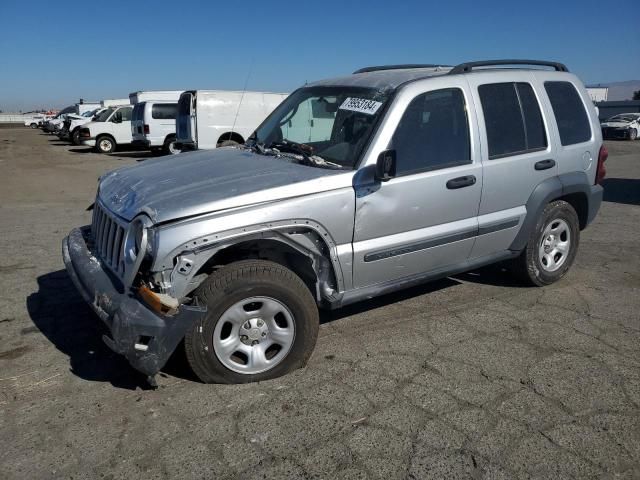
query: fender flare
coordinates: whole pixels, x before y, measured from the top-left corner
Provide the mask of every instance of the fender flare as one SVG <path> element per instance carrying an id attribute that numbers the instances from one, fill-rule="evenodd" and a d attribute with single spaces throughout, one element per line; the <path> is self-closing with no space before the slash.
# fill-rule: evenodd
<path id="1" fill-rule="evenodd" d="M 584 194 L 588 203 L 588 212 L 587 225 L 593 220 L 599 208 L 602 197 L 602 187 L 598 185 L 590 185 L 586 172 L 571 172 L 546 179 L 536 186 L 525 204 L 527 213 L 520 230 L 513 241 L 509 249 L 513 251 L 520 251 L 525 248 L 531 233 L 546 205 L 552 201 L 567 195 L 578 193 Z"/>

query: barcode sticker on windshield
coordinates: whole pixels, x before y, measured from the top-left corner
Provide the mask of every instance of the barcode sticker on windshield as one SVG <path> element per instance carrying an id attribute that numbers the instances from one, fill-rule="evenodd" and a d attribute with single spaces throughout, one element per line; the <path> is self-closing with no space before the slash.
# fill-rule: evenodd
<path id="1" fill-rule="evenodd" d="M 347 110 L 352 111 L 363 113 L 371 115 L 375 114 L 382 104 L 383 103 L 372 100 L 357 98 L 348 97 L 339 108 L 343 110 Z"/>

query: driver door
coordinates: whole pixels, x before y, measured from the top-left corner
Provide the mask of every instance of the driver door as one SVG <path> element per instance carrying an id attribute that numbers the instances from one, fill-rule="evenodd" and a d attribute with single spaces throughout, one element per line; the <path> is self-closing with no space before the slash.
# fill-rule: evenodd
<path id="1" fill-rule="evenodd" d="M 132 142 L 131 122 L 133 107 L 131 106 L 127 106 L 118 109 L 111 118 L 114 137 L 117 144 L 128 144 Z"/>
<path id="2" fill-rule="evenodd" d="M 373 167 L 378 156 L 384 150 L 393 149 L 396 153 L 397 168 L 395 177 L 368 189 L 360 189 L 356 184 L 356 210 L 353 240 L 354 264 L 354 288 L 360 288 L 408 279 L 464 262 L 469 257 L 478 229 L 478 211 L 481 197 L 482 171 L 476 121 L 469 105 L 473 105 L 467 82 L 462 79 L 449 78 L 444 80 L 433 79 L 408 85 L 399 92 L 365 161 L 368 167 Z"/>

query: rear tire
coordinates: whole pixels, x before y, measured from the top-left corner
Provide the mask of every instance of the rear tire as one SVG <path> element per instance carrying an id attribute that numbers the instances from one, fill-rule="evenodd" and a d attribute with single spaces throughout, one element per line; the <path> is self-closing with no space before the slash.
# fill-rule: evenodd
<path id="1" fill-rule="evenodd" d="M 115 152 L 116 144 L 113 138 L 104 134 L 103 136 L 99 136 L 96 140 L 96 145 L 95 147 L 98 153 L 106 153 L 104 154 Z"/>
<path id="2" fill-rule="evenodd" d="M 564 276 L 574 261 L 579 244 L 579 237 L 580 233 L 578 217 L 573 207 L 565 201 L 558 200 L 550 203 L 546 206 L 531 233 L 527 244 L 520 256 L 514 262 L 515 272 L 525 283 L 537 286 L 544 286 L 554 283 Z"/>
<path id="3" fill-rule="evenodd" d="M 38 124 L 36 123 L 31 123 L 30 126 L 31 129 L 36 129 L 38 128 Z"/>
<path id="4" fill-rule="evenodd" d="M 162 148 L 162 152 L 166 155 L 173 155 L 178 154 L 182 152 L 183 151 L 175 146 L 176 141 L 176 137 L 170 137 L 166 139 L 164 144 Z"/>
<path id="5" fill-rule="evenodd" d="M 207 306 L 207 314 L 203 319 L 192 326 L 185 335 L 185 350 L 188 361 L 195 374 L 205 383 L 245 383 L 276 378 L 305 365 L 313 350 L 317 339 L 319 322 L 318 310 L 314 299 L 305 283 L 292 271 L 274 262 L 259 260 L 243 260 L 228 265 L 211 274 L 196 290 L 195 296 L 200 303 Z"/>

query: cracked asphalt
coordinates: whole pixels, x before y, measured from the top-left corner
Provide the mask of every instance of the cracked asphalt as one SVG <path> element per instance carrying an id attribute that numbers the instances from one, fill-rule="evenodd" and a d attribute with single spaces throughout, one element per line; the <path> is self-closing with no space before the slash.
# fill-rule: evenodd
<path id="1" fill-rule="evenodd" d="M 500 267 L 488 268 L 383 297 L 322 316 L 319 341 L 308 367 L 285 377 L 264 383 L 234 386 L 199 384 L 189 373 L 179 352 L 158 378 L 160 388 L 148 391 L 144 379 L 102 344 L 100 321 L 82 301 L 63 269 L 59 242 L 72 227 L 90 222 L 85 207 L 92 202 L 99 173 L 147 158 L 143 152 L 120 152 L 107 156 L 90 153 L 83 147 L 64 146 L 55 138 L 30 129 L 0 129 L 0 244 L 3 254 L 0 260 L 0 479 L 119 478 L 241 478 L 412 479 L 444 478 L 631 479 L 640 477 L 640 142 L 607 142 L 610 152 L 604 202 L 595 223 L 582 233 L 577 261 L 563 281 L 545 288 L 522 288 Z"/>

